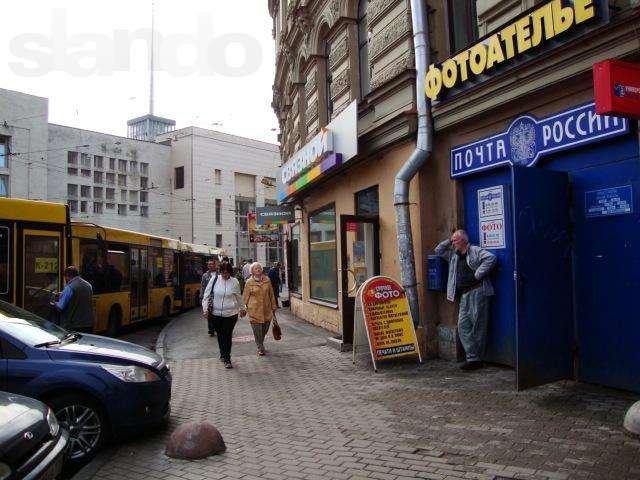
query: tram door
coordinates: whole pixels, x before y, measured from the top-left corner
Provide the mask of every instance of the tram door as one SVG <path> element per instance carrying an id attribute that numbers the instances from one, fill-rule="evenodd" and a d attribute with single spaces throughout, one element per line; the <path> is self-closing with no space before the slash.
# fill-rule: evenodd
<path id="1" fill-rule="evenodd" d="M 131 303 L 131 320 L 135 321 L 147 318 L 148 314 L 149 286 L 149 278 L 147 250 L 142 248 L 131 248 L 131 295 L 130 299 Z"/>
<path id="2" fill-rule="evenodd" d="M 19 290 L 17 294 L 17 303 L 24 308 L 44 318 L 49 318 L 51 314 L 50 301 L 54 299 L 54 294 L 62 289 L 60 281 L 62 276 L 63 260 L 62 237 L 60 232 L 53 231 L 24 229 L 22 233 L 22 253 L 21 257 L 22 263 L 21 268 L 18 272 L 18 280 Z"/>

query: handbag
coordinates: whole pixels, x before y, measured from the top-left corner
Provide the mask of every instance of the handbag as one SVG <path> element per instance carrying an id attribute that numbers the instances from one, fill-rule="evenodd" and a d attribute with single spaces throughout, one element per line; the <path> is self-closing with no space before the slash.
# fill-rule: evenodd
<path id="1" fill-rule="evenodd" d="M 282 336 L 282 331 L 277 321 L 275 314 L 274 313 L 273 319 L 273 323 L 272 332 L 274 339 L 274 340 L 278 341 L 281 340 Z"/>

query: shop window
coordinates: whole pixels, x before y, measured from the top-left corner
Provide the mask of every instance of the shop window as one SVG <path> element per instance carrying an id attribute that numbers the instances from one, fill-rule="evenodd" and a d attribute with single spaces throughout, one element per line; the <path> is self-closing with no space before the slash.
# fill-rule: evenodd
<path id="1" fill-rule="evenodd" d="M 359 192 L 355 193 L 356 209 L 356 215 L 369 216 L 374 215 L 378 215 L 379 209 L 378 186 L 375 186 Z"/>
<path id="2" fill-rule="evenodd" d="M 183 166 L 175 168 L 175 190 L 184 188 L 184 167 Z"/>
<path id="3" fill-rule="evenodd" d="M 290 245 L 291 253 L 290 258 L 289 287 L 291 291 L 302 295 L 302 278 L 301 274 L 302 270 L 301 264 L 302 260 L 302 248 L 300 236 L 300 224 L 296 224 L 291 229 L 292 239 Z"/>
<path id="4" fill-rule="evenodd" d="M 369 53 L 369 32 L 367 16 L 367 9 L 369 2 L 368 0 L 360 0 L 358 11 L 358 28 L 359 60 L 360 90 L 361 98 L 363 98 L 371 91 L 370 80 L 371 75 Z"/>
<path id="5" fill-rule="evenodd" d="M 476 10 L 476 4 L 477 0 L 449 0 L 449 14 L 450 36 L 451 46 L 452 52 L 456 52 L 462 49 L 478 39 L 479 35 L 478 28 L 478 22 Z"/>
<path id="6" fill-rule="evenodd" d="M 335 205 L 310 215 L 309 222 L 309 264 L 310 298 L 337 303 L 336 234 L 336 224 Z"/>
<path id="7" fill-rule="evenodd" d="M 125 245 L 100 243 L 92 240 L 82 240 L 80 244 L 80 272 L 82 277 L 92 285 L 94 294 L 119 292 L 128 290 L 129 282 L 129 247 Z"/>

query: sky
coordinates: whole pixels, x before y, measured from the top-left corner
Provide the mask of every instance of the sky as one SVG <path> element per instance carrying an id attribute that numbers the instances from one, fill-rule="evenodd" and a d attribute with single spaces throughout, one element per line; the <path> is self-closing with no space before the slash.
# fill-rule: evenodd
<path id="1" fill-rule="evenodd" d="M 0 87 L 49 98 L 49 122 L 125 136 L 127 120 L 149 113 L 149 42 L 151 27 L 151 0 L 22 0 L 4 5 L 2 28 L 0 32 Z M 155 114 L 176 120 L 178 129 L 193 125 L 269 142 L 276 143 L 278 122 L 271 108 L 275 48 L 272 36 L 272 21 L 268 13 L 267 0 L 238 0 L 227 2 L 219 0 L 155 0 Z"/>

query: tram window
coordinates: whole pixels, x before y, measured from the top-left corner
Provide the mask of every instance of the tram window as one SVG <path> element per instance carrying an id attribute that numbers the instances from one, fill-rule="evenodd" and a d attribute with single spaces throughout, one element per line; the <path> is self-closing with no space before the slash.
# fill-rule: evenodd
<path id="1" fill-rule="evenodd" d="M 101 246 L 96 242 L 92 241 L 82 241 L 80 245 L 80 257 L 81 263 L 80 268 L 81 276 L 90 283 L 92 284 L 94 294 L 109 293 L 119 292 L 128 289 L 129 283 L 129 253 L 128 246 L 117 245 Z"/>
<path id="2" fill-rule="evenodd" d="M 184 267 L 184 278 L 186 283 L 199 283 L 204 272 L 204 268 L 203 257 L 196 255 L 185 256 Z"/>
<path id="3" fill-rule="evenodd" d="M 0 294 L 7 294 L 9 286 L 9 243 L 10 235 L 8 227 L 0 227 Z"/>
<path id="4" fill-rule="evenodd" d="M 53 295 L 59 288 L 60 258 L 60 240 L 58 236 L 35 235 L 25 235 L 24 242 L 24 308 L 38 315 L 46 317 L 49 313 L 49 302 Z"/>

